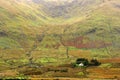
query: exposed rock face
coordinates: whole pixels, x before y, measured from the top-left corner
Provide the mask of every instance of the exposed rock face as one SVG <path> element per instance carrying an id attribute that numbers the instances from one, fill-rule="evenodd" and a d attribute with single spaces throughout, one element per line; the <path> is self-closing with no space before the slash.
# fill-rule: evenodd
<path id="1" fill-rule="evenodd" d="M 81 15 L 90 11 L 93 7 L 98 5 L 102 3 L 102 0 L 97 1 L 99 0 L 59 0 L 61 1 L 57 0 L 31 0 L 35 3 L 38 4 L 42 4 L 43 6 L 43 11 L 47 13 L 47 14 L 52 17 L 56 17 L 71 18 L 73 16 L 81 14 Z"/>

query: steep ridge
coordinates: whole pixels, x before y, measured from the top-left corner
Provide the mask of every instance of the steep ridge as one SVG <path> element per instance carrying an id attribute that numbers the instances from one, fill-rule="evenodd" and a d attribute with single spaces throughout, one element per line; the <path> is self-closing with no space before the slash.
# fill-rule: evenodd
<path id="1" fill-rule="evenodd" d="M 97 1 L 99 0 L 93 0 L 95 1 L 91 0 L 74 0 L 72 1 L 67 3 L 66 1 L 64 4 L 59 5 L 52 3 L 47 3 L 50 5 L 45 5 L 46 9 L 43 9 L 47 12 L 51 14 L 49 15 L 53 17 L 58 17 L 69 18 L 73 17 L 77 15 L 78 16 L 84 16 L 82 15 L 88 12 L 92 9 L 98 5 L 103 1 L 101 0 Z"/>

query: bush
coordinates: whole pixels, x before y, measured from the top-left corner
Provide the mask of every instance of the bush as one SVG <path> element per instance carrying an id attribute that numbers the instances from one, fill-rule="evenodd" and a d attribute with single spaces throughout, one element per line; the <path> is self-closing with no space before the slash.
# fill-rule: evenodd
<path id="1" fill-rule="evenodd" d="M 84 58 L 79 58 L 76 60 L 76 64 L 84 63 L 83 64 L 85 65 L 83 66 L 88 66 L 89 64 L 88 60 Z"/>
<path id="2" fill-rule="evenodd" d="M 98 60 L 94 59 L 93 58 L 90 62 L 90 65 L 97 66 L 99 66 L 101 64 Z"/>
<path id="3" fill-rule="evenodd" d="M 75 63 L 72 63 L 72 67 L 84 67 L 82 68 L 89 66 L 99 66 L 101 63 L 96 59 L 92 59 L 89 63 L 88 59 L 82 58 L 78 58 Z M 81 66 L 78 64 L 81 64 L 81 63 L 85 66 Z"/>
<path id="4" fill-rule="evenodd" d="M 71 63 L 71 64 L 73 68 L 76 67 L 76 63 Z"/>

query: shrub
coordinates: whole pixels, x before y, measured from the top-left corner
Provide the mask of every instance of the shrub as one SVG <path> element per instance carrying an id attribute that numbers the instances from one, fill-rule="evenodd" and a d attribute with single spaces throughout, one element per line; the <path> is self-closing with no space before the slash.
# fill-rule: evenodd
<path id="1" fill-rule="evenodd" d="M 94 59 L 93 58 L 90 62 L 90 65 L 97 66 L 99 66 L 101 64 L 98 60 Z"/>
<path id="2" fill-rule="evenodd" d="M 84 58 L 79 58 L 76 60 L 76 64 L 84 63 L 83 64 L 85 65 L 83 66 L 88 66 L 89 64 L 88 60 Z"/>

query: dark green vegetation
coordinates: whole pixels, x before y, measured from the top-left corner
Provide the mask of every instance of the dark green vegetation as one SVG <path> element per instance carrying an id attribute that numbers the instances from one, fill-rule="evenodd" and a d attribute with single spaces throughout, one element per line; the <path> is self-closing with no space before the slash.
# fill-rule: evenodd
<path id="1" fill-rule="evenodd" d="M 101 63 L 96 59 L 91 59 L 89 62 L 88 59 L 84 58 L 78 58 L 75 63 L 72 63 L 73 67 L 85 67 L 96 66 L 100 66 Z"/>
<path id="2" fill-rule="evenodd" d="M 63 76 L 71 77 L 69 76 L 76 77 L 82 77 L 78 75 L 83 75 L 83 77 L 91 77 L 96 78 L 96 76 L 100 75 L 100 78 L 112 78 L 116 76 L 119 78 L 117 70 L 119 71 L 119 67 L 120 59 L 119 61 L 120 53 L 120 1 L 118 0 L 69 0 L 69 2 L 45 0 L 0 0 L 0 77 L 4 78 L 5 77 L 15 77 L 21 75 L 26 77 L 27 76 L 22 74 L 29 74 L 28 76 L 34 77 L 34 75 L 30 73 L 34 73 L 38 76 L 35 77 L 58 77 Z M 68 64 L 74 63 L 76 59 L 82 57 L 86 58 L 93 63 L 98 64 L 96 60 L 92 60 L 90 59 L 95 58 L 101 62 L 100 68 L 95 66 L 93 69 L 94 71 L 90 70 L 93 68 L 88 68 L 88 72 L 92 74 L 86 74 L 85 69 L 81 70 L 76 68 L 77 69 L 72 69 L 71 66 L 68 66 L 67 69 L 70 69 L 64 74 L 58 72 L 61 72 L 61 68 L 59 65 Z M 52 70 L 54 69 L 45 70 L 52 65 L 53 69 L 56 65 L 60 69 L 56 69 L 58 73 L 48 70 Z M 107 68 L 111 68 L 107 71 L 111 71 L 112 77 L 108 72 L 104 73 L 105 69 Z M 94 75 L 95 71 L 101 72 L 102 73 Z M 63 69 L 62 73 L 66 71 L 66 65 Z M 76 73 L 72 76 L 71 72 Z M 101 70 L 104 66 L 104 70 Z M 25 71 L 26 68 L 29 71 Z M 102 75 L 103 72 L 105 76 Z M 66 74 L 71 73 L 68 75 Z"/>
<path id="3" fill-rule="evenodd" d="M 89 64 L 88 60 L 84 58 L 79 58 L 76 60 L 76 64 L 81 64 L 82 62 L 83 66 L 88 66 Z"/>

